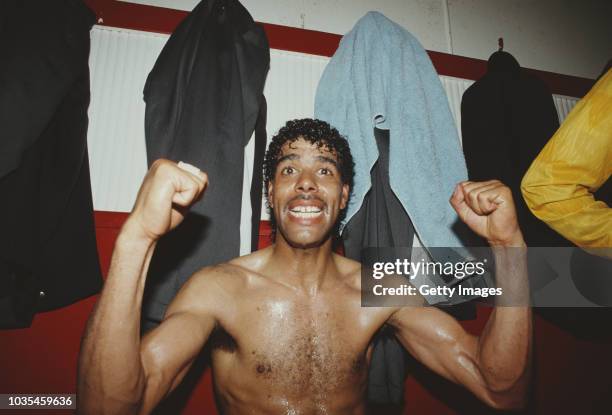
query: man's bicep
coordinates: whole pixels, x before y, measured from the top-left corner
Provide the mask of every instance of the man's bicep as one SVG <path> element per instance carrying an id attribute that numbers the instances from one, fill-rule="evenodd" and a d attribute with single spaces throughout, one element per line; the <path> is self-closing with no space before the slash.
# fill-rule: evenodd
<path id="1" fill-rule="evenodd" d="M 141 413 L 148 413 L 173 390 L 178 386 L 196 358 L 216 325 L 214 311 L 214 284 L 202 283 L 203 276 L 197 276 L 197 281 L 194 276 L 189 280 L 169 306 L 164 319 L 160 325 L 146 334 L 143 338 L 141 344 L 141 357 L 146 379 L 145 393 Z"/>
<path id="2" fill-rule="evenodd" d="M 491 398 L 478 365 L 478 337 L 466 332 L 462 326 L 451 316 L 434 307 L 411 307 L 400 309 L 390 317 L 389 323 L 396 328 L 396 336 L 401 343 L 416 359 L 435 372 L 449 380 L 464 386 L 485 402 L 490 402 Z"/>

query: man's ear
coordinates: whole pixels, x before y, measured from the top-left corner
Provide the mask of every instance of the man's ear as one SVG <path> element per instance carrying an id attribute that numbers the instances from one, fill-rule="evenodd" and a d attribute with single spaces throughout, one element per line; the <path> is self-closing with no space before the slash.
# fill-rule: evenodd
<path id="1" fill-rule="evenodd" d="M 267 190 L 268 198 L 268 202 L 271 206 L 272 205 L 273 193 L 273 182 L 271 179 L 268 184 Z"/>
<path id="2" fill-rule="evenodd" d="M 345 208 L 348 202 L 349 194 L 350 189 L 348 184 L 343 184 L 342 189 L 341 199 L 340 208 L 341 210 Z"/>

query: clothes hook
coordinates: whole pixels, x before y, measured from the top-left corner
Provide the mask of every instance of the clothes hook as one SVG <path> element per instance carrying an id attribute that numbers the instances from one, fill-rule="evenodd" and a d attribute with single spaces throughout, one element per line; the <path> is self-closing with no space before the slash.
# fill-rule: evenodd
<path id="1" fill-rule="evenodd" d="M 498 44 L 499 48 L 498 51 L 503 51 L 504 46 L 504 42 L 503 37 L 499 37 L 501 38 L 498 38 Z"/>

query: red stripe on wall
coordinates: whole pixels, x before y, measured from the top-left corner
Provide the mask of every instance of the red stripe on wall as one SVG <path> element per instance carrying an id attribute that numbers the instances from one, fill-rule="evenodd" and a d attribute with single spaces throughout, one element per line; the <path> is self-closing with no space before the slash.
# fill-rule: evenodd
<path id="1" fill-rule="evenodd" d="M 168 34 L 172 32 L 181 21 L 187 16 L 188 12 L 166 8 L 122 2 L 115 0 L 84 0 L 95 12 L 100 20 L 99 24 L 115 27 Z M 262 23 L 271 48 L 331 57 L 337 49 L 342 36 L 335 34 L 272 24 Z M 487 61 L 434 51 L 427 51 L 438 73 L 442 75 L 474 80 L 478 79 L 486 73 Z M 589 91 L 595 80 L 550 72 L 531 69 L 526 69 L 546 82 L 552 93 L 577 97 L 582 97 Z"/>
<path id="2" fill-rule="evenodd" d="M 122 2 L 115 0 L 83 0 L 95 13 L 98 19 L 98 24 L 122 28 L 169 34 L 173 31 L 189 12 L 172 9 Z"/>
<path id="3" fill-rule="evenodd" d="M 478 59 L 432 51 L 427 51 L 432 61 L 437 72 L 441 75 L 476 80 L 482 77 L 487 72 L 487 61 Z M 594 85 L 595 81 L 590 79 L 527 68 L 525 70 L 543 80 L 547 85 L 551 93 L 576 97 L 583 97 Z"/>
<path id="4" fill-rule="evenodd" d="M 94 211 L 94 218 L 95 226 L 98 231 L 103 230 L 113 230 L 118 232 L 121 228 L 129 215 L 129 212 L 98 211 Z M 272 233 L 272 229 L 270 221 L 263 220 L 260 222 L 259 235 L 263 237 L 269 237 Z"/>
<path id="5" fill-rule="evenodd" d="M 296 28 L 265 23 L 262 23 L 270 44 L 271 48 L 331 57 L 335 52 L 343 36 L 335 34 L 311 30 Z"/>
<path id="6" fill-rule="evenodd" d="M 128 212 L 122 212 L 100 211 L 94 211 L 95 224 L 96 228 L 106 228 L 115 229 L 119 230 L 122 226 L 126 219 L 129 214 Z"/>

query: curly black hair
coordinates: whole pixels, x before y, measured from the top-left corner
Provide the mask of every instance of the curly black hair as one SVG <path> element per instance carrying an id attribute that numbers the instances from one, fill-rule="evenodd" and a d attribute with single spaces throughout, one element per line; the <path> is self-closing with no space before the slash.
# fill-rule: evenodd
<path id="1" fill-rule="evenodd" d="M 354 171 L 354 164 L 348 142 L 338 131 L 325 121 L 314 119 L 306 118 L 288 121 L 272 139 L 265 156 L 264 163 L 264 189 L 273 229 L 275 232 L 276 226 L 268 193 L 268 184 L 273 181 L 283 145 L 294 142 L 299 139 L 303 139 L 336 155 L 341 180 L 343 184 L 348 184 L 351 191 L 353 187 Z M 334 231 L 336 235 L 340 224 L 346 213 L 346 208 L 340 212 Z"/>

